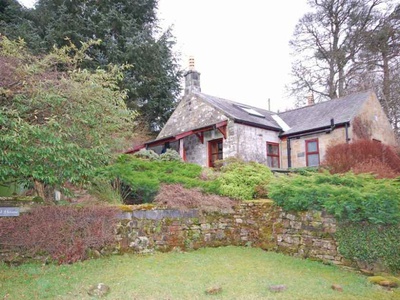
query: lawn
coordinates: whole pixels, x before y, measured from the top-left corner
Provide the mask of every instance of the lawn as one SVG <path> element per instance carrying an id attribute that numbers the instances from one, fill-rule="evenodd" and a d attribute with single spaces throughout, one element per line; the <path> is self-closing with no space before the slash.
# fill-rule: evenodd
<path id="1" fill-rule="evenodd" d="M 10 267 L 0 264 L 0 299 L 96 299 L 86 294 L 90 286 L 102 282 L 110 287 L 110 293 L 104 299 L 319 299 L 400 299 L 400 290 L 388 291 L 368 283 L 367 278 L 354 272 L 316 262 L 294 258 L 253 248 L 226 247 L 202 249 L 187 253 L 158 253 L 151 255 L 124 255 L 88 261 L 71 265 L 52 265 L 28 264 L 16 267 Z M 269 291 L 270 285 L 286 284 L 287 290 L 278 293 Z M 218 286 L 222 288 L 222 293 L 215 295 L 206 295 L 205 291 L 209 288 Z M 340 284 L 343 288 L 343 292 L 331 290 L 331 284 Z"/>

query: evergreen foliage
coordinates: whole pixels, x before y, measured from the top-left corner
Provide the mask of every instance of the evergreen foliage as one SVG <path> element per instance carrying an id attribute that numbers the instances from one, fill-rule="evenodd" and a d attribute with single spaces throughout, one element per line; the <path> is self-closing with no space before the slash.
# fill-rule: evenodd
<path id="1" fill-rule="evenodd" d="M 394 272 L 398 272 L 400 269 L 400 239 L 398 238 L 399 232 L 399 225 L 393 225 L 379 226 L 363 222 L 361 223 L 355 223 L 345 222 L 339 224 L 338 229 L 335 236 L 340 246 L 339 249 L 340 253 L 345 257 L 349 259 L 358 261 L 362 263 L 365 262 L 370 264 L 379 262 L 381 264 Z"/>
<path id="2" fill-rule="evenodd" d="M 100 180 L 112 182 L 120 182 L 119 187 L 121 194 L 130 196 L 124 197 L 126 202 L 133 203 L 147 203 L 152 201 L 159 191 L 161 184 L 179 184 L 186 188 L 199 188 L 201 192 L 208 194 L 214 194 L 237 199 L 248 200 L 262 197 L 266 197 L 266 188 L 267 184 L 272 177 L 271 171 L 265 166 L 252 162 L 237 161 L 227 164 L 221 168 L 221 172 L 213 172 L 212 176 L 208 176 L 204 178 L 203 168 L 197 165 L 186 163 L 176 159 L 176 151 L 165 152 L 166 156 L 160 155 L 159 158 L 155 158 L 155 153 L 146 150 L 141 152 L 140 158 L 128 155 L 123 155 L 112 165 L 99 169 L 97 174 Z M 174 159 L 167 158 L 171 156 Z"/>
<path id="3" fill-rule="evenodd" d="M 376 179 L 370 175 L 355 175 L 351 173 L 332 175 L 326 172 L 324 173 L 311 173 L 307 175 L 299 175 L 281 176 L 271 182 L 269 186 L 269 197 L 286 210 L 306 211 L 304 210 L 324 210 L 333 215 L 339 220 L 345 220 L 355 222 L 367 221 L 372 224 L 398 224 L 400 221 L 400 196 L 399 183 L 397 180 L 381 179 Z"/>
<path id="4" fill-rule="evenodd" d="M 220 193 L 225 196 L 231 197 L 236 199 L 247 200 L 263 197 L 266 197 L 266 192 L 265 187 L 273 177 L 272 173 L 269 168 L 263 165 L 253 162 L 234 161 L 221 167 L 221 175 L 216 179 L 220 186 Z"/>
<path id="5" fill-rule="evenodd" d="M 167 161 L 142 159 L 127 155 L 123 155 L 113 164 L 103 168 L 98 171 L 98 177 L 111 181 L 117 180 L 121 182 L 121 189 L 130 195 L 126 197 L 126 203 L 148 203 L 153 201 L 160 188 L 160 183 L 173 184 L 181 184 L 186 187 L 201 187 L 204 192 L 213 191 L 217 192 L 215 188 L 215 183 L 206 181 L 199 180 L 202 168 L 198 165 L 185 163 L 178 161 Z"/>
<path id="6" fill-rule="evenodd" d="M 124 78 L 117 82 L 121 88 L 128 91 L 128 96 L 125 100 L 129 108 L 140 112 L 141 120 L 152 130 L 158 131 L 167 120 L 174 109 L 175 103 L 180 91 L 179 81 L 181 77 L 177 57 L 173 50 L 175 39 L 169 29 L 164 32 L 160 30 L 156 16 L 157 0 L 106 0 L 102 1 L 88 0 L 73 0 L 69 1 L 57 0 L 38 0 L 34 9 L 27 10 L 20 7 L 15 0 L 7 0 L 10 4 L 5 8 L 4 19 L 0 26 L 0 33 L 7 36 L 11 39 L 23 38 L 34 53 L 48 53 L 55 46 L 59 48 L 69 45 L 69 41 L 81 48 L 81 42 L 86 43 L 92 39 L 100 39 L 102 43 L 91 46 L 85 54 L 92 59 L 83 62 L 83 67 L 93 70 L 98 68 L 105 69 L 110 63 L 117 65 L 130 64 L 134 67 L 124 71 Z"/>

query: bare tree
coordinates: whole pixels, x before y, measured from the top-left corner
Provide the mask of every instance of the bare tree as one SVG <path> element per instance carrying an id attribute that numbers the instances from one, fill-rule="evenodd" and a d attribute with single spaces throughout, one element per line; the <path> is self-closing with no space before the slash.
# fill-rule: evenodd
<path id="1" fill-rule="evenodd" d="M 366 31 L 376 24 L 379 11 L 392 0 L 309 0 L 308 3 L 313 11 L 304 15 L 296 26 L 293 39 L 290 41 L 294 54 L 297 58 L 292 65 L 293 84 L 289 89 L 292 95 L 296 95 L 299 105 L 311 92 L 318 101 L 340 97 L 345 95 L 350 81 L 359 71 L 357 60 L 359 54 L 363 48 Z"/>
<path id="2" fill-rule="evenodd" d="M 394 128 L 399 135 L 400 127 L 400 74 L 399 70 L 400 64 L 400 5 L 397 6 L 381 13 L 376 25 L 365 33 L 364 46 L 363 50 L 360 54 L 358 63 L 360 72 L 351 82 L 351 89 L 356 90 L 362 87 L 373 88 L 377 93 L 382 105 Z"/>

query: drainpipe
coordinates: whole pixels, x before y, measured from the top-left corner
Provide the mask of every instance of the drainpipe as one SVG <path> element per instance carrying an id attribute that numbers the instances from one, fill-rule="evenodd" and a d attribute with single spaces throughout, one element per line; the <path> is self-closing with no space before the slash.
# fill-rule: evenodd
<path id="1" fill-rule="evenodd" d="M 288 136 L 287 141 L 287 150 L 288 164 L 288 168 L 291 168 L 291 146 L 290 139 Z"/>
<path id="2" fill-rule="evenodd" d="M 293 139 L 297 139 L 305 136 L 312 135 L 320 133 L 324 133 L 328 134 L 332 132 L 335 128 L 336 127 L 333 117 L 330 121 L 330 128 L 319 130 L 314 132 L 304 133 L 296 135 L 289 137 L 287 137 L 287 148 L 288 164 L 288 168 L 291 168 L 292 163 L 291 162 L 291 145 L 290 140 Z M 347 124 L 346 122 L 346 140 L 348 139 L 348 135 Z"/>
<path id="3" fill-rule="evenodd" d="M 349 123 L 346 123 L 345 126 L 346 141 L 346 143 L 349 143 L 350 139 L 349 138 L 349 134 L 348 129 Z"/>
<path id="4" fill-rule="evenodd" d="M 183 161 L 185 161 L 184 156 L 184 140 L 183 138 L 179 140 L 179 153 Z"/>

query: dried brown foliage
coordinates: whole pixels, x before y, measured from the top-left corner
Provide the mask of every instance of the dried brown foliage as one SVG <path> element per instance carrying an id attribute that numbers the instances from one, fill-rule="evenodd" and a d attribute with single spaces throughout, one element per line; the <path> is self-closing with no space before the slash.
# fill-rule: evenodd
<path id="1" fill-rule="evenodd" d="M 324 161 L 322 165 L 328 168 L 332 174 L 341 173 L 352 171 L 357 174 L 360 173 L 372 173 L 376 175 L 380 178 L 392 178 L 400 176 L 400 158 L 393 148 L 384 144 L 370 140 L 360 140 L 347 144 L 340 144 L 332 146 L 327 149 Z"/>
<path id="2" fill-rule="evenodd" d="M 169 185 L 162 185 L 158 194 L 154 199 L 154 203 L 165 206 L 169 208 L 173 208 L 178 209 L 184 211 L 193 208 L 198 208 L 204 211 L 208 211 L 208 212 L 224 210 L 225 211 L 232 211 L 232 209 L 238 202 L 227 197 L 223 197 L 215 195 L 210 195 L 204 194 L 198 189 L 185 189 L 182 185 L 176 184 L 171 184 Z"/>
<path id="3" fill-rule="evenodd" d="M 0 247 L 6 249 L 16 252 L 21 252 L 27 255 L 34 257 L 38 255 L 47 255 L 52 259 L 60 263 L 70 263 L 86 259 L 88 250 L 93 249 L 99 250 L 115 241 L 114 228 L 117 221 L 117 210 L 109 207 L 79 207 L 57 206 L 36 207 L 30 212 L 22 215 L 16 218 L 4 218 L 0 219 Z"/>
<path id="4" fill-rule="evenodd" d="M 383 163 L 381 160 L 377 159 L 371 159 L 371 160 L 363 162 L 359 164 L 354 166 L 351 170 L 356 174 L 367 173 L 373 173 L 376 177 L 377 178 L 395 178 L 399 176 L 400 174 L 395 172 L 387 163 Z"/>
<path id="5" fill-rule="evenodd" d="M 4 57 L 0 56 L 0 66 L 1 64 L 0 73 L 0 86 L 4 88 L 9 88 L 17 84 L 19 82 L 18 81 L 16 77 L 16 69 L 19 63 L 19 60 L 15 58 L 9 57 Z"/>

